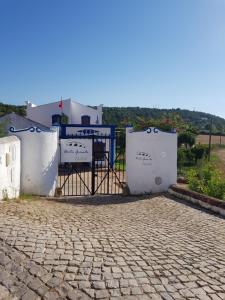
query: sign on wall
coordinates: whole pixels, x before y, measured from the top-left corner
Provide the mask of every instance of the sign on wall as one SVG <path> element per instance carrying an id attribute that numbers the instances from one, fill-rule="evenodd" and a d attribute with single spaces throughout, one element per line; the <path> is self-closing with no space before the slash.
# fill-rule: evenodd
<path id="1" fill-rule="evenodd" d="M 61 146 L 61 161 L 62 163 L 67 162 L 91 162 L 92 160 L 92 140 L 90 139 L 62 139 L 60 140 Z"/>
<path id="2" fill-rule="evenodd" d="M 66 135 L 80 135 L 84 136 L 91 135 L 97 135 L 101 136 L 110 135 L 111 131 L 111 127 L 84 127 L 86 126 L 80 127 L 68 127 L 70 126 L 66 127 Z"/>

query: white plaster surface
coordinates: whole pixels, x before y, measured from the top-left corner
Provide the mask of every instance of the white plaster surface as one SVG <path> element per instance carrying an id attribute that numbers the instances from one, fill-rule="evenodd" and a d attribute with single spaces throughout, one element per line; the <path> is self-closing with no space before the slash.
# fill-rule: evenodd
<path id="1" fill-rule="evenodd" d="M 167 191 L 170 185 L 175 184 L 177 180 L 177 133 L 172 133 L 162 132 L 155 128 L 151 128 L 145 131 L 138 132 L 134 132 L 132 128 L 127 128 L 126 133 L 126 167 L 127 183 L 131 194 L 140 194 L 160 192 Z"/>
<path id="2" fill-rule="evenodd" d="M 57 131 L 44 131 L 38 132 L 35 130 L 34 132 L 28 131 L 24 131 L 14 132 L 15 135 L 20 138 L 21 142 L 21 192 L 23 193 L 46 196 L 54 196 L 57 181 L 58 171 L 58 146 Z"/>
<path id="3" fill-rule="evenodd" d="M 0 200 L 7 198 L 11 199 L 19 197 L 20 191 L 20 171 L 21 163 L 20 165 L 21 160 L 20 153 L 20 141 L 17 137 L 13 136 L 8 137 L 0 138 Z"/>

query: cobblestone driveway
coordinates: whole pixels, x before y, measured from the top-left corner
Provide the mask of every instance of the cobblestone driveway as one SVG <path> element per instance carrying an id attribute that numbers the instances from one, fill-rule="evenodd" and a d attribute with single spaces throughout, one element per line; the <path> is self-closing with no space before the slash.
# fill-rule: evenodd
<path id="1" fill-rule="evenodd" d="M 164 196 L 159 196 L 152 198 L 97 198 L 65 203 L 43 200 L 4 203 L 0 204 L 0 299 L 21 299 L 25 300 L 42 299 L 163 299 L 211 299 L 216 300 L 225 299 L 225 220 L 177 202 Z"/>

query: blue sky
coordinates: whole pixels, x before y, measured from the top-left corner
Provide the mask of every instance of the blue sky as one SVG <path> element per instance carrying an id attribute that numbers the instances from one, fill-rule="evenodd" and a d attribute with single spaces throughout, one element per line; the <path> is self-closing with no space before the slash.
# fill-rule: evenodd
<path id="1" fill-rule="evenodd" d="M 102 103 L 106 106 L 135 106 L 168 108 L 177 107 L 203 111 L 225 117 L 225 0 L 62 0 L 0 0 L 0 102 L 22 104 L 27 99 L 39 104 L 57 100 L 61 97 L 66 98 L 71 97 L 85 104 L 96 105 Z"/>

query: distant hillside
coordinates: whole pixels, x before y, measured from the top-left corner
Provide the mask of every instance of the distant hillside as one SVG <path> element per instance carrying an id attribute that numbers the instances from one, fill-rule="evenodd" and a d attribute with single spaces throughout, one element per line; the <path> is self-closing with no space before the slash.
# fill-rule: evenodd
<path id="1" fill-rule="evenodd" d="M 187 110 L 181 109 L 160 109 L 152 108 L 130 107 L 103 107 L 103 124 L 115 124 L 118 126 L 123 126 L 126 124 L 134 124 L 137 118 L 137 117 L 152 118 L 158 118 L 161 114 L 166 113 L 177 113 L 187 122 L 189 122 L 199 130 L 203 132 L 208 132 L 209 128 L 210 120 L 212 117 L 213 121 L 213 133 L 225 132 L 225 119 L 207 113 Z"/>
<path id="2" fill-rule="evenodd" d="M 118 127 L 130 124 L 134 124 L 138 116 L 146 118 L 157 118 L 163 113 L 170 113 L 172 112 L 177 113 L 187 122 L 189 122 L 197 128 L 202 132 L 208 132 L 210 120 L 212 117 L 213 121 L 213 133 L 225 133 L 225 119 L 207 113 L 187 110 L 181 109 L 161 109 L 151 108 L 129 107 L 103 107 L 103 124 L 114 124 L 118 126 Z M 4 104 L 0 102 L 0 116 L 8 113 L 13 112 L 18 113 L 19 115 L 26 116 L 25 106 L 18 106 L 14 105 Z"/>
<path id="3" fill-rule="evenodd" d="M 0 116 L 6 114 L 13 112 L 14 112 L 20 115 L 25 116 L 26 114 L 25 106 L 21 106 L 5 104 L 0 102 Z"/>

